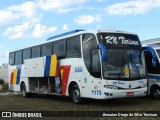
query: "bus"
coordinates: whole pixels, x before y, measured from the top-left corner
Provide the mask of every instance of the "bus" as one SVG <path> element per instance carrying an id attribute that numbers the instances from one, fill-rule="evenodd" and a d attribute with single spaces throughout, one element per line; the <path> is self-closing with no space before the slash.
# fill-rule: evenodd
<path id="1" fill-rule="evenodd" d="M 16 91 L 21 91 L 23 97 L 27 97 L 31 96 L 35 94 L 46 94 L 67 96 L 71 97 L 74 103 L 78 103 L 82 102 L 83 98 L 102 99 L 107 99 L 127 97 L 145 96 L 147 93 L 147 78 L 144 55 L 140 41 L 137 35 L 132 33 L 125 32 L 119 31 L 97 30 L 75 30 L 68 32 L 48 38 L 46 42 L 36 45 L 28 47 L 13 51 L 9 53 L 9 69 L 10 89 Z"/>
<path id="2" fill-rule="evenodd" d="M 160 97 L 160 40 L 156 39 L 152 39 L 154 40 L 150 40 L 142 41 L 143 49 L 145 53 L 146 65 L 147 70 L 148 74 L 148 96 L 149 94 L 152 98 L 159 99 Z"/>

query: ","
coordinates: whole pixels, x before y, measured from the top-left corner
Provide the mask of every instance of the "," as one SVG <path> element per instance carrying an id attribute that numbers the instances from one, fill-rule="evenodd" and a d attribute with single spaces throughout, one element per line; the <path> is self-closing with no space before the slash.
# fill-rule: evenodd
<path id="1" fill-rule="evenodd" d="M 97 30 L 76 30 L 58 35 L 48 38 L 46 42 L 20 49 L 15 51 L 11 51 L 9 55 L 9 67 L 10 89 L 17 91 L 21 91 L 23 97 L 30 97 L 36 94 L 48 94 L 55 95 L 70 96 L 74 103 L 78 103 L 82 102 L 83 98 L 102 99 L 109 99 L 127 97 L 145 96 L 147 92 L 147 77 L 145 69 L 144 53 L 139 39 L 137 35 L 132 33 L 125 32 L 119 31 Z"/>

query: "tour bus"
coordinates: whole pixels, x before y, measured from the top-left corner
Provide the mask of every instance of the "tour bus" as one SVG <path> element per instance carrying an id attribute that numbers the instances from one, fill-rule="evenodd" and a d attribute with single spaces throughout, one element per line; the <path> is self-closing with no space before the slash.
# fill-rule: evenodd
<path id="1" fill-rule="evenodd" d="M 148 73 L 148 95 L 149 95 L 154 98 L 159 99 L 160 97 L 160 40 L 159 42 L 156 38 L 155 40 L 150 40 L 142 41 L 143 48 L 145 53 L 146 65 L 146 66 Z"/>
<path id="2" fill-rule="evenodd" d="M 39 94 L 48 94 L 55 95 L 70 96 L 74 103 L 78 103 L 82 102 L 83 98 L 102 99 L 110 99 L 115 98 L 130 97 L 145 96 L 147 93 L 147 76 L 145 68 L 145 62 L 144 55 L 140 41 L 137 35 L 131 33 L 119 31 L 97 30 L 76 30 L 68 32 L 48 38 L 46 42 L 36 45 L 24 48 L 10 52 L 9 57 L 9 67 L 10 89 L 17 91 L 21 91 L 23 97 L 28 97 L 38 93 Z"/>

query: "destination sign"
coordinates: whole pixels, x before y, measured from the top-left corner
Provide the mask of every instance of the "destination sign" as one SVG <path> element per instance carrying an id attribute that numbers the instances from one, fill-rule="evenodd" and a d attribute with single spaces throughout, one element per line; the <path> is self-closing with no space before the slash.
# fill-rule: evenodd
<path id="1" fill-rule="evenodd" d="M 130 45 L 139 45 L 138 41 L 133 41 L 130 39 L 126 39 L 126 38 L 122 36 L 118 37 L 114 36 L 107 36 L 105 37 L 106 41 L 106 44 L 122 44 L 127 45 L 127 44 Z M 120 42 L 121 43 L 119 43 L 119 42 Z"/>
<path id="2" fill-rule="evenodd" d="M 141 48 L 141 45 L 139 39 L 137 35 L 126 34 L 114 33 L 108 33 L 110 34 L 104 33 L 100 33 L 102 34 L 98 34 L 98 36 L 100 43 L 102 43 L 106 44 L 106 46 L 110 48 L 110 47 L 125 48 L 137 49 Z"/>

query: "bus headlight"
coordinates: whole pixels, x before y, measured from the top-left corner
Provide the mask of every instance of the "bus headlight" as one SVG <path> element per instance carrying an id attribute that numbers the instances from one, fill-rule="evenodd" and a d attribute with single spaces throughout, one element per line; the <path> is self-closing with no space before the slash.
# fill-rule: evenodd
<path id="1" fill-rule="evenodd" d="M 142 88 L 147 87 L 147 84 L 142 84 L 140 87 Z"/>
<path id="2" fill-rule="evenodd" d="M 119 88 L 115 86 L 104 85 L 105 88 L 109 89 L 113 89 L 117 90 Z"/>

